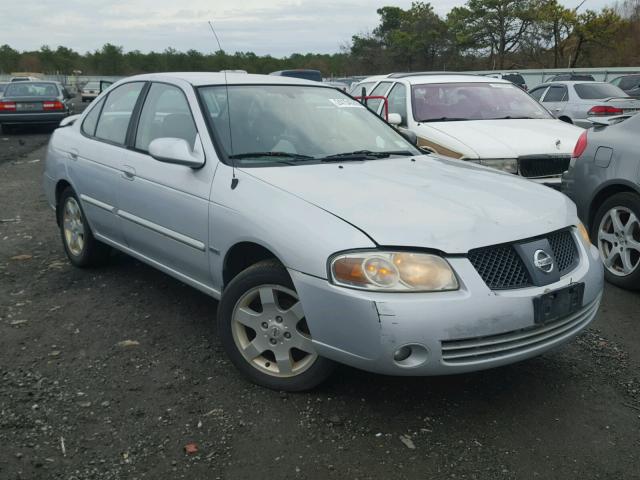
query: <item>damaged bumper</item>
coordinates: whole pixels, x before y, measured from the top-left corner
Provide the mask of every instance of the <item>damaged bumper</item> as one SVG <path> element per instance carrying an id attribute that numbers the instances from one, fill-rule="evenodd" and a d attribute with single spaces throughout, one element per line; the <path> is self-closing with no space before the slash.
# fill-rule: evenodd
<path id="1" fill-rule="evenodd" d="M 290 273 L 305 310 L 305 315 L 318 352 L 322 356 L 361 369 L 390 375 L 436 375 L 460 373 L 496 367 L 536 356 L 573 338 L 593 320 L 598 310 L 603 288 L 602 268 L 595 248 L 587 249 L 580 243 L 580 263 L 576 269 L 552 285 L 514 290 L 491 291 L 466 257 L 446 258 L 462 280 L 460 290 L 453 292 L 423 293 L 392 293 L 370 292 L 337 287 L 322 279 L 291 270 Z M 533 298 L 578 282 L 585 283 L 582 309 L 572 314 L 545 324 L 535 324 Z"/>

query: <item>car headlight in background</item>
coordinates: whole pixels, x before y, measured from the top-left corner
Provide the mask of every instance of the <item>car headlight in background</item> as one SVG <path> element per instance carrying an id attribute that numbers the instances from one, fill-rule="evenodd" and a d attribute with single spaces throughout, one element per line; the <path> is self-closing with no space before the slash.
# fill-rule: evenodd
<path id="1" fill-rule="evenodd" d="M 472 162 L 509 173 L 514 174 L 518 174 L 518 163 L 517 159 L 481 159 L 477 160 L 472 160 Z"/>
<path id="2" fill-rule="evenodd" d="M 383 291 L 428 292 L 457 290 L 459 285 L 454 272 L 446 260 L 439 256 L 431 254 L 406 252 L 359 251 L 340 254 L 332 258 L 330 262 L 330 269 L 333 282 L 338 285 L 367 290 Z"/>

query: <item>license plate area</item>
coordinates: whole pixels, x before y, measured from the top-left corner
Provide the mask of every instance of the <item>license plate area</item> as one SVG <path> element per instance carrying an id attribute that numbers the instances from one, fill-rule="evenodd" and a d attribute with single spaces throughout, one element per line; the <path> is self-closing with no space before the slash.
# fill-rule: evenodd
<path id="1" fill-rule="evenodd" d="M 16 103 L 16 110 L 19 111 L 34 111 L 41 110 L 42 108 L 42 104 L 40 103 Z"/>
<path id="2" fill-rule="evenodd" d="M 536 324 L 541 324 L 548 323 L 571 314 L 579 310 L 582 306 L 585 284 L 579 283 L 567 287 L 544 294 L 533 299 L 534 309 L 534 319 Z"/>

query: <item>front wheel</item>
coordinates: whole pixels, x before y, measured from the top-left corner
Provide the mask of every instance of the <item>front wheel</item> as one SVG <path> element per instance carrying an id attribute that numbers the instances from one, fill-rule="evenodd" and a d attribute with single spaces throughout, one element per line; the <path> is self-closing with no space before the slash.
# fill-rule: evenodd
<path id="1" fill-rule="evenodd" d="M 592 237 L 598 249 L 605 268 L 605 278 L 611 283 L 626 289 L 640 290 L 640 196 L 630 192 L 622 192 L 614 195 L 606 200 L 597 211 L 593 222 Z"/>
<path id="2" fill-rule="evenodd" d="M 311 389 L 325 380 L 333 371 L 334 363 L 317 355 L 300 301 L 286 269 L 277 261 L 268 260 L 257 263 L 242 272 L 231 281 L 225 290 L 218 308 L 218 334 L 227 353 L 234 365 L 253 382 L 271 389 L 287 391 L 302 391 Z"/>

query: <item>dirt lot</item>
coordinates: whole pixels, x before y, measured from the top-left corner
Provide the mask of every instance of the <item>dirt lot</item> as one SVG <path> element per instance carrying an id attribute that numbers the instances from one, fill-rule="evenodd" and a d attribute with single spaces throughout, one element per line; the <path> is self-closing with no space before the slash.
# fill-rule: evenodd
<path id="1" fill-rule="evenodd" d="M 491 371 L 445 378 L 390 378 L 342 368 L 316 392 L 294 395 L 269 391 L 244 382 L 226 360 L 213 329 L 217 302 L 130 258 L 118 255 L 106 269 L 84 271 L 72 268 L 64 258 L 52 211 L 46 205 L 40 187 L 47 131 L 0 136 L 0 479 L 236 479 L 245 478 L 338 479 L 409 478 L 432 479 L 640 479 L 640 296 L 608 286 L 601 313 L 591 329 L 567 347 L 534 360 Z M 199 452 L 187 456 L 185 445 L 195 442 Z"/>

